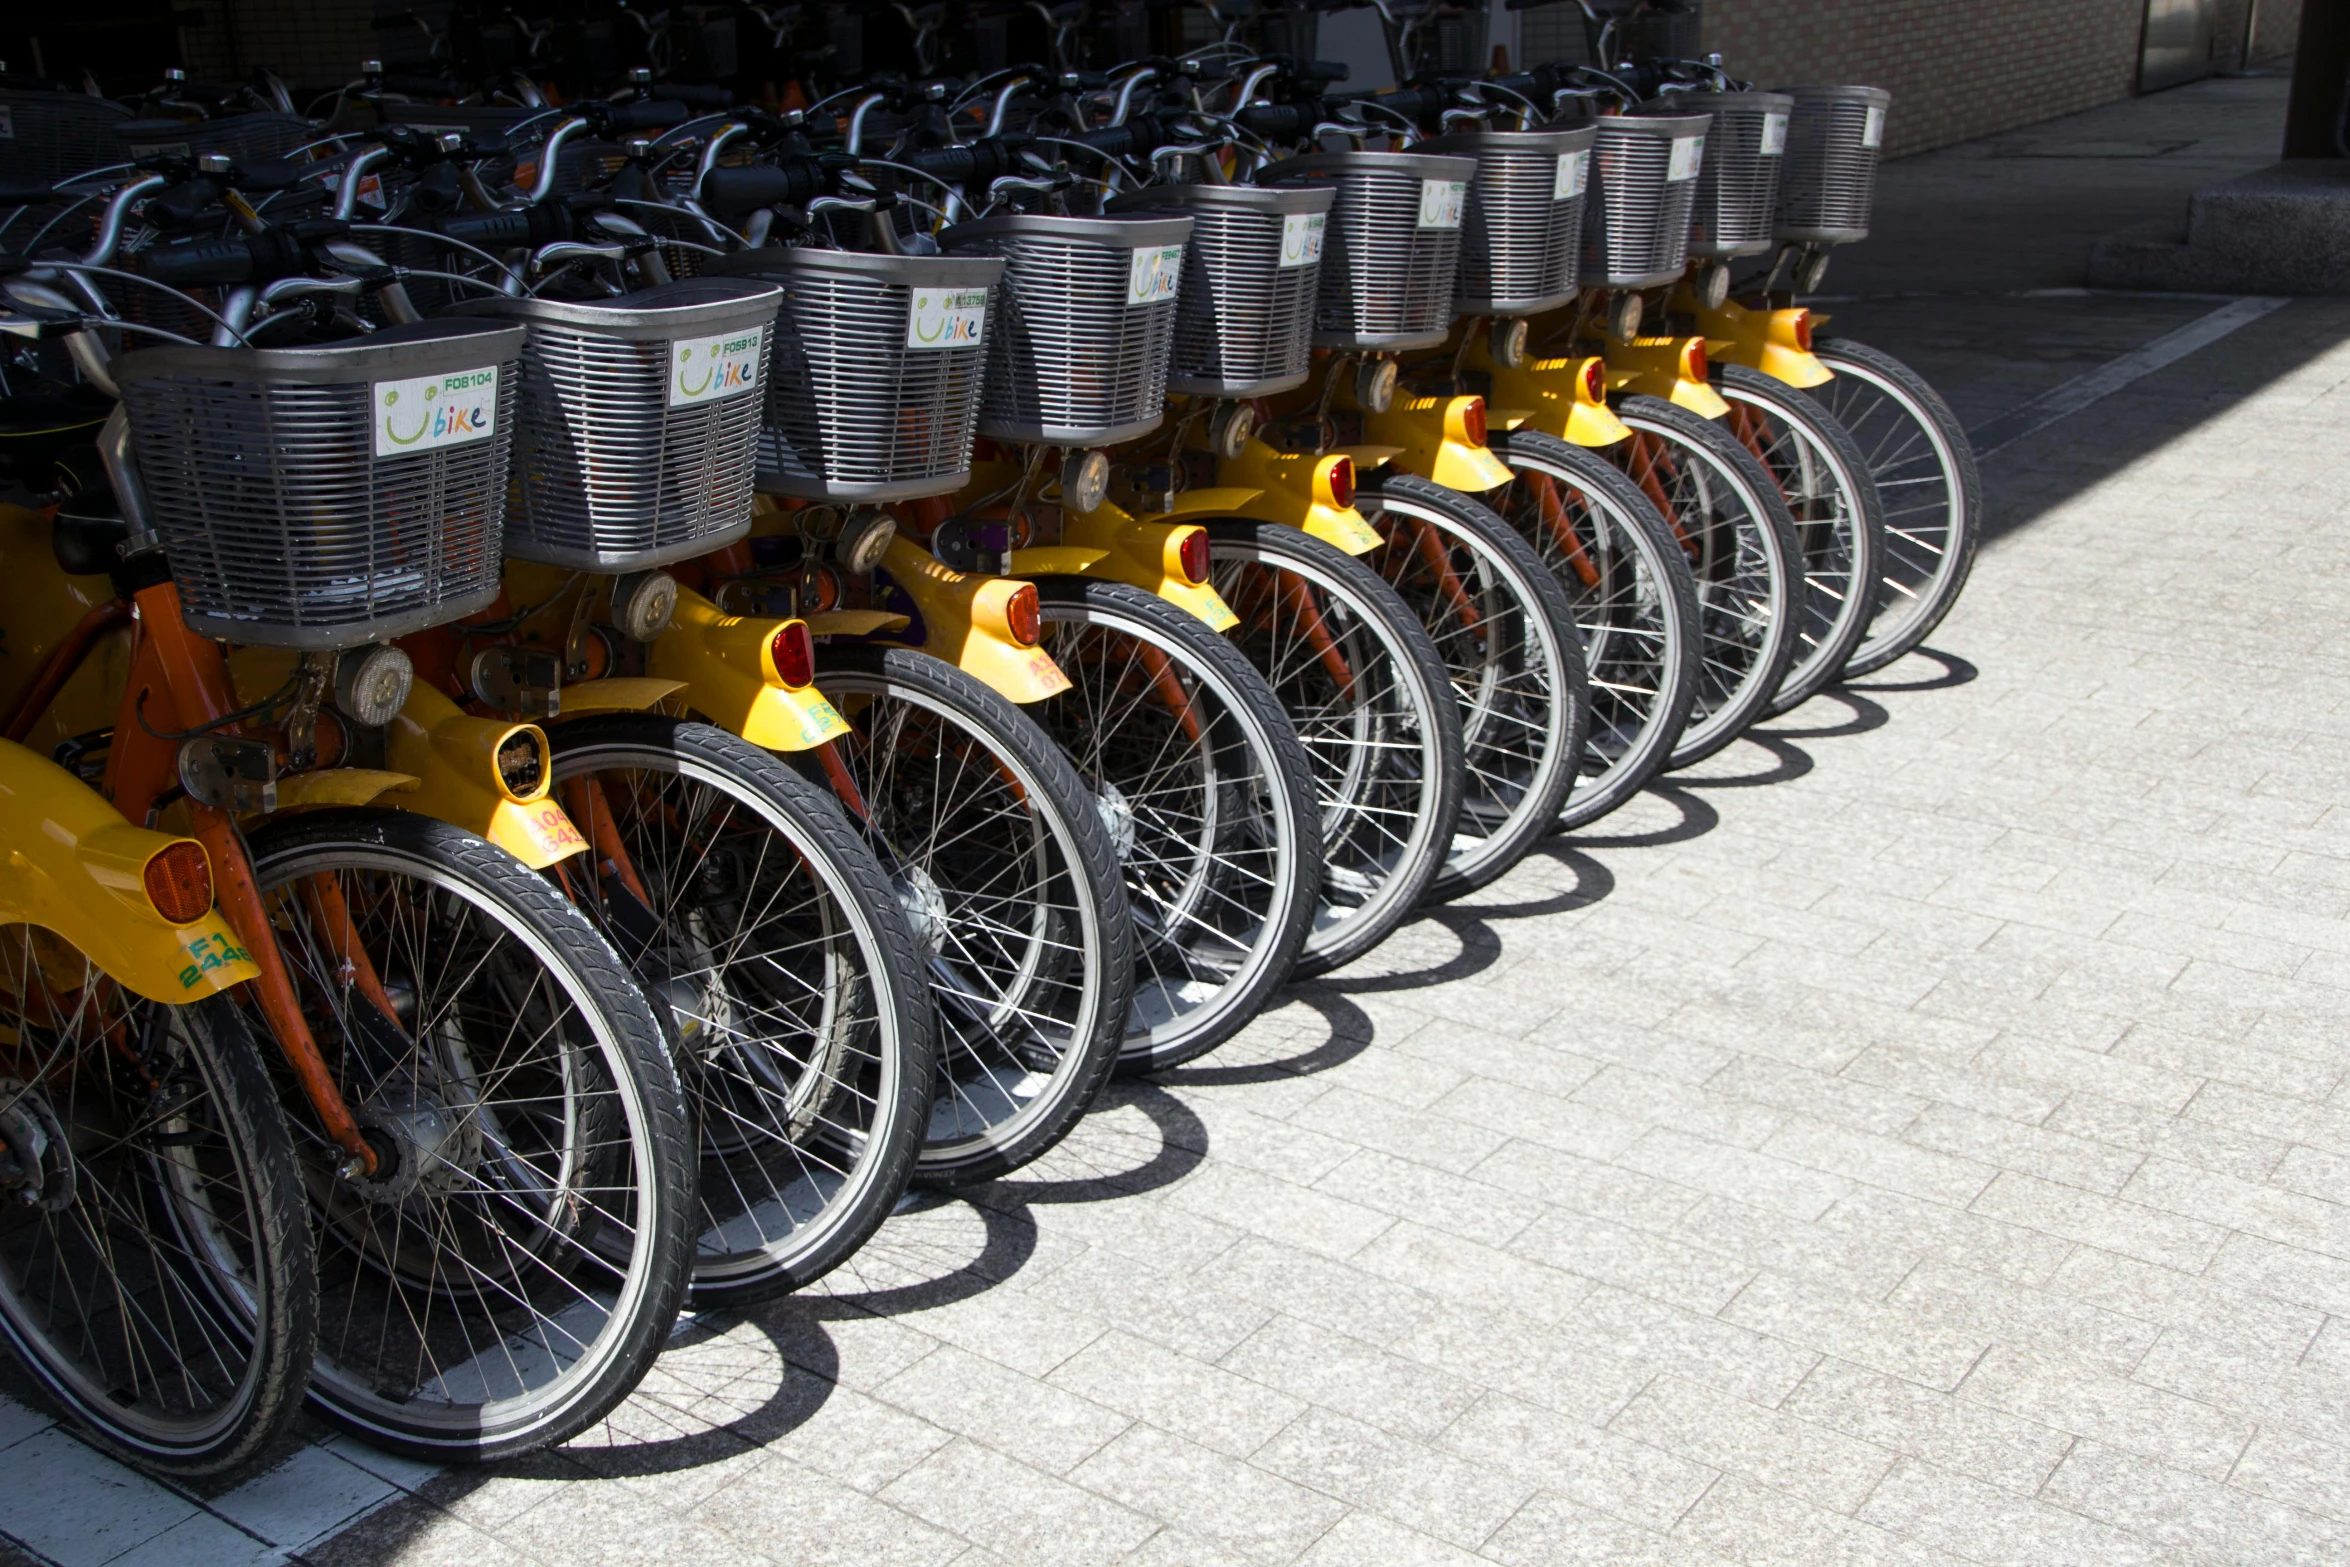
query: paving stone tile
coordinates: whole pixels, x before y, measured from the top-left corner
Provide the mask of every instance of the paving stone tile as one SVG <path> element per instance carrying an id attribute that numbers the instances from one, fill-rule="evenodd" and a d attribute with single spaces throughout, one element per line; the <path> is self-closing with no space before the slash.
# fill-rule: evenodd
<path id="1" fill-rule="evenodd" d="M 1326 1533 L 1299 1559 L 1302 1567 L 1355 1567 L 1359 1563 L 1376 1562 L 1402 1567 L 1478 1567 L 1481 1558 L 1417 1531 L 1369 1513 L 1350 1513 Z"/>
<path id="2" fill-rule="evenodd" d="M 1485 1078 L 1472 1078 L 1437 1102 L 1433 1108 L 1448 1116 L 1529 1142 L 1588 1159 L 1608 1161 L 1632 1144 L 1644 1129 L 1639 1123 L 1600 1109 L 1518 1085 Z"/>
<path id="3" fill-rule="evenodd" d="M 1389 1347 L 1393 1352 L 1482 1390 L 1497 1391 L 1594 1425 L 1605 1424 L 1651 1379 L 1655 1371 L 1617 1349 L 1544 1331 L 1540 1326 L 1502 1314 L 1462 1306 L 1436 1311 Z"/>
<path id="4" fill-rule="evenodd" d="M 2308 1513 L 2342 1522 L 2350 1522 L 2350 1449 L 2265 1426 L 2256 1432 L 2227 1480 L 2230 1485 L 2253 1494 L 2286 1503 Z"/>
<path id="5" fill-rule="evenodd" d="M 1214 1359 L 1245 1338 L 1271 1316 L 1271 1307 L 1210 1287 L 1200 1276 L 1177 1269 L 1163 1270 L 1102 1248 L 1093 1248 L 1053 1272 L 1046 1292 L 1056 1301 L 1127 1332 L 1190 1355 Z M 1251 1246 L 1267 1244 L 1251 1240 L 1240 1244 Z"/>
<path id="6" fill-rule="evenodd" d="M 2158 1158 L 2147 1160 L 2120 1195 L 2159 1211 L 2187 1216 L 2207 1223 L 2338 1258 L 2350 1259 L 2350 1208 L 2339 1202 L 2286 1190 L 2277 1185 L 2254 1183 Z"/>
<path id="7" fill-rule="evenodd" d="M 1725 1475 L 1687 1514 L 1675 1531 L 1675 1538 L 1701 1546 L 1719 1558 L 1760 1567 L 1813 1567 L 1819 1563 L 1840 1567 L 1955 1567 L 1961 1558 L 1873 1524 L 1830 1511 L 1739 1476 Z"/>
<path id="8" fill-rule="evenodd" d="M 2011 1170 L 2109 1195 L 2118 1192 L 2144 1159 L 2142 1153 L 1950 1104 L 1927 1105 L 1903 1133 L 1911 1143 L 1965 1158 L 1995 1170 Z"/>
<path id="9" fill-rule="evenodd" d="M 1669 1529 L 1715 1478 L 1717 1471 L 1620 1435 L 1596 1429 L 1496 1393 L 1485 1397 L 1442 1434 L 1438 1445 L 1469 1463 L 1560 1494 L 1618 1518 L 1655 1529 Z"/>
<path id="10" fill-rule="evenodd" d="M 1050 1476 L 967 1440 L 957 1439 L 885 1489 L 880 1498 L 939 1528 L 1014 1560 L 1063 1567 L 1090 1567 L 1117 1562 L 1157 1530 L 1157 1521 L 1088 1490 Z"/>
<path id="11" fill-rule="evenodd" d="M 1481 1554 L 1508 1567 L 1723 1567 L 1728 1559 L 1668 1535 L 1605 1515 L 1550 1492 L 1537 1493 L 1487 1541 Z"/>
<path id="12" fill-rule="evenodd" d="M 1350 1415 L 1401 1435 L 1422 1439 L 1435 1435 L 1478 1399 L 1478 1389 L 1429 1366 L 1293 1319 L 1278 1317 L 1223 1359 L 1223 1368 L 1316 1405 Z"/>
<path id="13" fill-rule="evenodd" d="M 2120 1197 L 2112 1198 L 2009 1171 L 1998 1176 L 1971 1208 L 1976 1214 L 2084 1244 L 2096 1246 L 2160 1265 L 2196 1272 L 2206 1265 L 2227 1235 L 2221 1225 L 2165 1207 L 2129 1200 L 2130 1187 Z"/>
<path id="14" fill-rule="evenodd" d="M 1707 1197 L 1670 1228 L 1674 1236 L 1722 1256 L 1879 1299 L 1896 1287 L 1917 1263 L 1919 1253 L 1907 1247 L 1754 1208 L 1716 1197 Z"/>
<path id="15" fill-rule="evenodd" d="M 2327 1312 L 2350 1313 L 2350 1262 L 2238 1233 L 2229 1235 L 2205 1272 L 2214 1279 L 2273 1299 Z"/>
<path id="16" fill-rule="evenodd" d="M 1708 1315 L 1716 1313 L 1754 1274 L 1751 1266 L 1672 1239 L 1579 1214 L 1554 1211 L 1538 1219 L 1511 1244 L 1511 1250 L 1560 1272 L 1612 1285 Z M 1571 1300 L 1559 1309 L 1572 1309 Z"/>
<path id="17" fill-rule="evenodd" d="M 1353 1201 L 1490 1246 L 1504 1245 L 1544 1210 L 1544 1203 L 1503 1190 L 1472 1174 L 1467 1177 L 1367 1148 L 1358 1151 L 1318 1183 L 1321 1189 L 1342 1193 Z"/>
<path id="18" fill-rule="evenodd" d="M 1169 1201 L 1186 1210 L 1280 1242 L 1335 1257 L 1350 1255 L 1396 1221 L 1389 1215 L 1349 1200 L 1259 1172 L 1211 1162 L 1192 1172 L 1170 1190 Z"/>
<path id="19" fill-rule="evenodd" d="M 1702 1200 L 1699 1193 L 1679 1184 L 1520 1140 L 1505 1145 L 1471 1172 L 1477 1181 L 1561 1208 L 1648 1229 L 1665 1230 Z"/>
<path id="20" fill-rule="evenodd" d="M 2070 1360 L 1997 1346 L 1981 1361 L 1959 1391 L 1961 1398 L 2216 1478 L 2224 1478 L 2251 1436 L 2250 1421 L 2204 1402 Z"/>
<path id="21" fill-rule="evenodd" d="M 1983 1480 L 2023 1495 L 2035 1494 L 2075 1440 L 2072 1434 L 1831 1358 L 1822 1360 L 1783 1404 L 1787 1413 L 1948 1470 Z"/>
<path id="22" fill-rule="evenodd" d="M 1267 1240 L 1251 1238 L 1197 1275 L 1199 1282 L 1265 1309 L 1268 1316 L 1278 1312 L 1376 1344 L 1385 1344 L 1409 1330 L 1438 1307 L 1438 1301 L 1419 1289 L 1384 1278 L 1354 1263 L 1336 1261 Z"/>
<path id="23" fill-rule="evenodd" d="M 1761 1274 L 1721 1313 L 1725 1320 L 1806 1348 L 1947 1391 L 1955 1387 L 1992 1343 L 1990 1337 L 1979 1332 L 1941 1325 L 1907 1310 L 1765 1272 Z"/>
<path id="24" fill-rule="evenodd" d="M 2083 1442 L 2069 1454 L 2041 1494 L 2047 1502 L 2133 1532 L 2198 1559 L 2215 1563 L 2241 1561 L 2253 1541 L 2262 1553 L 2278 1560 L 2337 1561 L 2350 1554 L 2350 1524 L 2305 1513 L 2290 1505 L 2092 1442 Z"/>
<path id="25" fill-rule="evenodd" d="M 2002 1343 L 2067 1356 L 2125 1375 L 2141 1361 L 2161 1331 L 2140 1319 L 2084 1302 L 2057 1291 L 2034 1288 L 1927 1259 L 1889 1296 L 1889 1302 L 1937 1320 L 1978 1330 Z"/>
<path id="26" fill-rule="evenodd" d="M 1064 1390 L 1065 1386 L 1016 1371 L 949 1345 L 878 1387 L 874 1397 L 940 1428 L 981 1441 L 1047 1473 L 1063 1474 L 1114 1438 L 1131 1423 L 1128 1417 Z"/>
<path id="27" fill-rule="evenodd" d="M 1346 1509 L 1338 1501 L 1288 1482 L 1275 1474 L 1146 1426 L 1137 1426 L 1076 1471 L 1078 1481 L 1134 1511 L 1210 1537 L 1254 1559 L 1267 1562 L 1291 1561 L 1344 1516 Z"/>
<path id="28" fill-rule="evenodd" d="M 953 1561 L 967 1549 L 966 1542 L 839 1482 L 783 1459 L 769 1464 L 716 1494 L 688 1515 L 692 1521 L 767 1559 L 798 1563 L 853 1564 L 868 1563 L 942 1564 Z"/>
<path id="29" fill-rule="evenodd" d="M 1792 1120 L 1763 1145 L 1762 1152 L 1847 1178 L 1954 1207 L 1966 1207 L 1999 1172 L 1990 1165 L 1900 1141 L 1893 1137 L 1855 1131 L 1806 1117 Z"/>
<path id="30" fill-rule="evenodd" d="M 1845 1179 L 1783 1160 L 1664 1129 L 1652 1129 L 1618 1157 L 1622 1164 L 1641 1172 L 1801 1219 L 1816 1219 L 1852 1188 Z"/>
<path id="31" fill-rule="evenodd" d="M 1309 1407 L 1303 1402 L 1190 1356 L 1112 1331 L 1057 1368 L 1048 1379 L 1052 1384 L 1100 1405 L 1234 1456 L 1247 1456 Z"/>
<path id="32" fill-rule="evenodd" d="M 2326 1318 L 2320 1311 L 2280 1303 L 2247 1290 L 2084 1246 L 2069 1256 L 2049 1286 L 2052 1291 L 2160 1326 L 2209 1337 L 2230 1337 L 2287 1364 L 2302 1358 Z"/>
<path id="33" fill-rule="evenodd" d="M 1861 1520 L 1991 1567 L 2073 1567 L 2090 1561 L 2105 1567 L 2151 1567 L 2176 1561 L 2168 1551 L 2135 1533 L 1906 1458 L 1899 1462 L 1861 1510 Z"/>
<path id="34" fill-rule="evenodd" d="M 2185 1116 L 2176 1116 L 2083 1093 L 2070 1095 L 2042 1124 L 2045 1129 L 2144 1154 L 2155 1153 L 2177 1161 L 2254 1180 L 2264 1179 L 2282 1159 L 2287 1143 L 2196 1119 L 2193 1102 Z M 2220 1085 L 2207 1084 L 2197 1097 L 2217 1091 Z"/>
<path id="35" fill-rule="evenodd" d="M 1251 1456 L 1252 1465 L 1465 1550 L 1475 1550 L 1531 1496 L 1534 1487 L 1435 1448 L 1326 1411 L 1313 1411 L 1298 1418 Z"/>
<path id="36" fill-rule="evenodd" d="M 1767 1409 L 1668 1374 L 1658 1378 L 1610 1423 L 1609 1429 L 1701 1463 L 1796 1494 L 1817 1505 L 1848 1514 L 1854 1511 L 1890 1466 L 1894 1452 L 1777 1410 Z"/>

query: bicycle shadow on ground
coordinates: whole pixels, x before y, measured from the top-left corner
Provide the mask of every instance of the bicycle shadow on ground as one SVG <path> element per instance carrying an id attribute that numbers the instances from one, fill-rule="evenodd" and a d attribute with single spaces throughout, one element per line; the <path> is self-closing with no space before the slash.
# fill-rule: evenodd
<path id="1" fill-rule="evenodd" d="M 1546 861 L 1573 874 L 1572 885 L 1537 897 L 1508 902 L 1466 902 L 1455 906 L 1470 909 L 1480 921 L 1512 921 L 1573 911 L 1596 904 L 1614 892 L 1617 883 L 1613 871 L 1585 851 L 1585 839 L 1556 837 L 1538 842 L 1526 857 L 1526 861 Z"/>
<path id="2" fill-rule="evenodd" d="M 1889 710 L 1851 687 L 1839 684 L 1825 688 L 1804 704 L 1784 715 L 1760 733 L 1779 740 L 1809 740 L 1853 737 L 1882 729 L 1892 720 Z M 1817 724 L 1820 716 L 1811 712 L 1815 705 L 1823 702 L 1843 705 L 1853 715 L 1844 722 L 1820 727 L 1789 727 L 1785 720 L 1798 719 Z"/>
<path id="3" fill-rule="evenodd" d="M 1979 678 L 1980 671 L 1974 664 L 1958 655 L 1934 648 L 1922 646 L 1886 668 L 1831 689 L 1849 700 L 1855 692 L 1900 693 L 1940 690 L 1965 685 Z M 1920 679 L 1886 679 L 1887 675 L 1902 671 L 1910 659 L 1923 659 L 1941 666 L 1943 673 Z"/>
<path id="4" fill-rule="evenodd" d="M 1301 1023 L 1271 1041 L 1245 1037 L 1231 1042 L 1203 1061 L 1153 1074 L 1149 1081 L 1173 1088 L 1244 1086 L 1310 1075 L 1335 1068 L 1361 1054 L 1375 1040 L 1375 1023 L 1330 979 L 1294 982 L 1284 988 L 1277 1003 L 1259 1015 L 1258 1024 L 1282 1027 L 1292 1004 L 1320 1017 L 1321 1027 Z"/>
<path id="5" fill-rule="evenodd" d="M 1728 747 L 1699 766 L 1722 765 L 1737 762 L 1740 748 L 1752 746 L 1772 756 L 1772 765 L 1758 771 L 1726 773 L 1683 773 L 1676 775 L 1681 787 L 1692 790 L 1711 790 L 1755 788 L 1792 782 L 1812 772 L 1816 764 L 1810 754 L 1775 732 L 1750 728 Z"/>

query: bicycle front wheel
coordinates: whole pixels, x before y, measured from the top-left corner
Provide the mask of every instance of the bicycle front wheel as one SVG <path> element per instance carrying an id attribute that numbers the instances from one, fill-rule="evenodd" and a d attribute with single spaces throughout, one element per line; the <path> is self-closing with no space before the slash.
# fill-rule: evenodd
<path id="1" fill-rule="evenodd" d="M 1461 713 L 1430 638 L 1415 614 L 1371 568 L 1295 527 L 1252 521 L 1211 522 L 1216 590 L 1241 618 L 1229 635 L 1279 696 L 1312 762 L 1321 815 L 1324 867 L 1320 906 L 1296 971 L 1301 977 L 1327 972 L 1371 950 L 1413 912 L 1441 872 L 1457 831 L 1465 782 Z"/>
<path id="2" fill-rule="evenodd" d="M 556 791 L 595 848 L 593 885 L 574 884 L 575 899 L 628 962 L 667 1024 L 698 1126 L 701 1158 L 692 1301 L 696 1306 L 761 1299 L 811 1284 L 863 1244 L 903 1193 L 922 1134 L 932 1067 L 932 1011 L 906 923 L 871 852 L 831 798 L 764 751 L 707 724 L 626 712 L 550 725 Z"/>
<path id="3" fill-rule="evenodd" d="M 1884 503 L 1886 536 L 1879 607 L 1861 643 L 1845 665 L 1845 674 L 1860 675 L 1885 667 L 1922 644 L 1954 605 L 1970 573 L 1982 527 L 1984 498 L 1975 455 L 1960 420 L 1928 382 L 1892 355 L 1848 339 L 1820 338 L 1815 352 L 1836 378 L 1810 394 L 1850 431 L 1865 460 Z"/>
<path id="4" fill-rule="evenodd" d="M 94 1443 L 131 1463 L 186 1477 L 230 1469 L 265 1448 L 299 1409 L 316 1329 L 316 1281 L 294 1150 L 266 1070 L 236 1007 L 223 997 L 168 1008 L 127 994 L 59 935 L 18 924 L 0 930 L 0 1072 L 0 1327 L 32 1376 Z"/>
<path id="5" fill-rule="evenodd" d="M 1121 1046 L 1121 1067 L 1138 1071 L 1172 1066 L 1204 1054 L 1242 1028 L 1292 970 L 1314 921 L 1323 862 L 1311 764 L 1275 693 L 1236 647 L 1186 612 L 1127 584 L 1050 577 L 1039 581 L 1045 648 L 1072 682 L 1072 689 L 1029 708 L 1095 796 L 1118 852 L 1135 930 L 1135 984 Z"/>
<path id="6" fill-rule="evenodd" d="M 954 1185 L 998 1177 L 1033 1161 L 1064 1137 L 1095 1100 L 1115 1066 L 1135 983 L 1133 921 L 1107 821 L 1066 757 L 1021 709 L 952 664 L 915 650 L 831 646 L 824 651 L 817 685 L 853 727 L 836 747 L 897 897 L 914 921 L 937 1015 L 939 1057 L 916 1178 L 926 1184 Z"/>
<path id="7" fill-rule="evenodd" d="M 1446 900 L 1488 884 L 1514 866 L 1553 825 L 1581 766 L 1591 707 L 1582 645 L 1565 592 L 1532 547 L 1483 502 L 1413 475 L 1387 474 L 1358 489 L 1357 504 L 1386 542 L 1362 559 L 1390 583 L 1419 619 L 1452 683 L 1463 730 L 1464 793 L 1461 813 L 1444 866 L 1428 895 Z"/>
<path id="8" fill-rule="evenodd" d="M 1701 659 L 1690 719 L 1667 764 L 1674 768 L 1690 766 L 1728 745 L 1767 711 L 1792 661 L 1799 640 L 1798 617 L 1803 581 L 1792 516 L 1766 468 L 1722 426 L 1654 396 L 1626 396 L 1617 412 L 1632 436 L 1607 450 L 1664 515 L 1690 562 L 1700 607 Z"/>
<path id="9" fill-rule="evenodd" d="M 320 1312 L 310 1398 L 327 1419 L 383 1448 L 440 1462 L 503 1458 L 569 1439 L 606 1414 L 644 1377 L 672 1327 L 691 1269 L 694 1143 L 683 1088 L 654 1017 L 622 960 L 557 888 L 496 847 L 438 820 L 392 811 L 333 808 L 269 821 L 252 835 L 253 869 L 305 1017 L 339 1090 L 377 1156 L 372 1175 L 345 1175 L 346 1159 L 288 1073 L 279 1090 L 291 1120 L 318 1247 Z M 589 869 L 577 859 L 557 868 L 568 877 Z"/>

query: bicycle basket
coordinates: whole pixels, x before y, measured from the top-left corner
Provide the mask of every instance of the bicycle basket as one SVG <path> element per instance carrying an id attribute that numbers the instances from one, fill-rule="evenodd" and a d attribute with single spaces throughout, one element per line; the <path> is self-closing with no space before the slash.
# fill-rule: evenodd
<path id="1" fill-rule="evenodd" d="M 600 304 L 500 297 L 465 302 L 453 313 L 519 321 L 527 330 L 518 384 L 513 496 L 506 524 L 505 552 L 519 559 L 597 571 L 637 570 L 705 553 L 748 532 L 763 386 L 768 376 L 780 291 L 769 285 L 696 278 Z"/>
<path id="2" fill-rule="evenodd" d="M 1439 345 L 1449 332 L 1467 189 L 1478 167 L 1472 159 L 1405 152 L 1350 151 L 1304 155 L 1274 164 L 1259 173 L 1259 183 L 1274 187 L 1328 186 L 1336 190 L 1319 284 L 1313 342 L 1316 347 L 1363 350 L 1411 349 Z"/>
<path id="3" fill-rule="evenodd" d="M 1795 101 L 1778 197 L 1776 238 L 1813 245 L 1844 244 L 1867 237 L 1877 166 L 1882 147 L 1891 94 L 1883 89 L 1861 86 L 1802 86 L 1782 90 Z"/>
<path id="4" fill-rule="evenodd" d="M 1674 93 L 1643 113 L 1682 115 L 1710 113 L 1713 121 L 1707 132 L 1692 210 L 1689 251 L 1697 257 L 1727 258 L 1759 254 L 1772 248 L 1778 187 L 1794 100 L 1785 94 L 1758 92 L 1712 93 Z"/>
<path id="5" fill-rule="evenodd" d="M 969 221 L 942 232 L 940 242 L 951 253 L 1000 256 L 1005 264 L 998 321 L 990 337 L 978 432 L 991 438 L 1075 447 L 1113 444 L 1150 433 L 1162 420 L 1189 218 L 1113 219 L 1016 214 Z"/>
<path id="6" fill-rule="evenodd" d="M 94 170 L 126 162 L 126 156 L 112 129 L 129 118 L 130 111 L 121 105 L 85 94 L 0 89 L 0 177 L 57 183 Z"/>
<path id="7" fill-rule="evenodd" d="M 805 248 L 767 248 L 710 259 L 708 275 L 762 279 L 783 287 L 778 343 L 765 402 L 756 484 L 761 491 L 842 502 L 881 502 L 950 493 L 968 482 L 974 430 L 986 368 L 990 294 L 1005 270 L 1002 261 L 984 258 L 895 256 Z"/>
<path id="8" fill-rule="evenodd" d="M 1593 193 L 1586 206 L 1583 240 L 1583 284 L 1625 290 L 1658 286 L 1676 280 L 1686 267 L 1691 217 L 1710 117 L 1698 114 L 1679 116 L 1603 116 L 1595 122 Z"/>
<path id="9" fill-rule="evenodd" d="M 1576 289 L 1580 231 L 1595 131 L 1588 126 L 1562 130 L 1466 132 L 1419 143 L 1416 150 L 1474 158 L 1477 167 L 1468 192 L 1453 306 L 1462 315 L 1523 315 L 1554 309 L 1570 301 Z"/>
<path id="10" fill-rule="evenodd" d="M 451 621 L 486 607 L 497 595 L 523 330 L 491 322 L 443 320 L 396 327 L 355 342 L 284 350 L 169 346 L 126 354 L 112 368 L 131 427 L 152 521 L 166 551 L 190 626 L 204 635 L 244 643 L 310 650 L 355 646 Z"/>
<path id="11" fill-rule="evenodd" d="M 189 158 L 218 153 L 236 160 L 285 157 L 318 138 L 312 122 L 302 116 L 271 111 L 194 121 L 173 119 L 124 120 L 113 128 L 117 160 L 156 156 Z"/>
<path id="12" fill-rule="evenodd" d="M 1192 219 L 1178 301 L 1168 387 L 1175 392 L 1226 397 L 1260 397 L 1291 389 L 1305 381 L 1324 233 L 1334 191 L 1192 184 L 1147 187 L 1113 199 L 1108 210 L 1127 217 L 1158 213 Z"/>

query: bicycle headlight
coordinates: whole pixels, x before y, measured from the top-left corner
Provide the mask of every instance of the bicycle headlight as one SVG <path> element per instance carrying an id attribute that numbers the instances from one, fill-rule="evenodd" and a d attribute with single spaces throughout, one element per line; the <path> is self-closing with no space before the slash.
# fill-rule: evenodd
<path id="1" fill-rule="evenodd" d="M 1111 470 L 1108 454 L 1098 450 L 1087 450 L 1072 463 L 1065 457 L 1062 470 L 1063 509 L 1080 514 L 1090 513 L 1101 506 L 1106 498 Z"/>
<path id="2" fill-rule="evenodd" d="M 337 658 L 334 681 L 335 708 L 351 721 L 363 727 L 379 727 L 390 722 L 406 704 L 413 682 L 413 666 L 407 654 L 399 648 L 379 645 L 347 650 Z"/>
<path id="3" fill-rule="evenodd" d="M 654 642 L 671 625 L 678 599 L 678 584 L 666 573 L 655 569 L 622 575 L 613 583 L 611 604 L 613 624 L 633 640 L 643 643 Z"/>
<path id="4" fill-rule="evenodd" d="M 897 520 L 887 512 L 876 509 L 868 509 L 852 514 L 842 523 L 834 547 L 834 558 L 838 565 L 854 575 L 868 575 L 878 566 L 897 530 Z"/>

